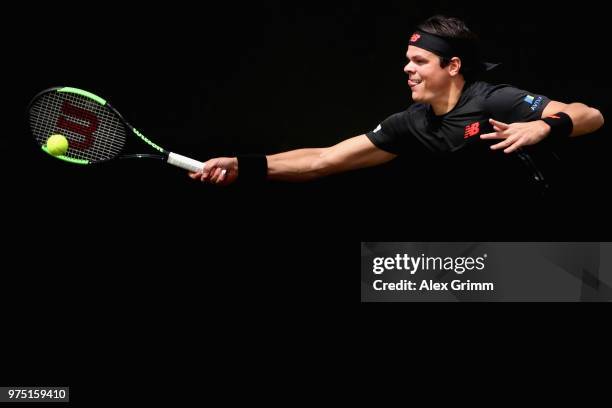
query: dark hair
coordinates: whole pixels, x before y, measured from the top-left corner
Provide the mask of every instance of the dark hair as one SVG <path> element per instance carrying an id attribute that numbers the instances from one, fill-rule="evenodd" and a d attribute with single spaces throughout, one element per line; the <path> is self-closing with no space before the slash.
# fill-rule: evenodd
<path id="1" fill-rule="evenodd" d="M 466 78 L 470 76 L 478 71 L 477 57 L 479 53 L 479 39 L 477 35 L 467 27 L 466 23 L 458 18 L 439 15 L 435 15 L 418 25 L 416 29 L 448 39 L 461 42 L 464 49 L 470 50 L 471 56 L 461 56 L 462 64 L 460 71 Z M 450 58 L 440 56 L 440 66 L 444 69 L 450 62 Z"/>

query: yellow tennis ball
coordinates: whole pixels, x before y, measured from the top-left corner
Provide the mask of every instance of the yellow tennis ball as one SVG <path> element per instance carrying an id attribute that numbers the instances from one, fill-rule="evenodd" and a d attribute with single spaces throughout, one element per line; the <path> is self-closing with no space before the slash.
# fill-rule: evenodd
<path id="1" fill-rule="evenodd" d="M 46 144 L 47 150 L 51 155 L 58 156 L 63 155 L 67 152 L 68 148 L 68 141 L 63 135 L 59 134 L 54 134 L 49 137 Z"/>

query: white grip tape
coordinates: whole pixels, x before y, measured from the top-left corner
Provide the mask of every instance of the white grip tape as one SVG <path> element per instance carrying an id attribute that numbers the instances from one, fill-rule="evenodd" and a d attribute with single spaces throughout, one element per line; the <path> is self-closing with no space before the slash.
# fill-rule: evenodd
<path id="1" fill-rule="evenodd" d="M 172 165 L 194 172 L 202 171 L 205 163 L 174 153 L 170 152 L 167 162 Z"/>

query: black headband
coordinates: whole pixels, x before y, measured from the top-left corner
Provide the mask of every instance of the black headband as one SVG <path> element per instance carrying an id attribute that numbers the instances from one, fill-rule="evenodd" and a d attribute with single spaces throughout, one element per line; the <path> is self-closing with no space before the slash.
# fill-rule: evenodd
<path id="1" fill-rule="evenodd" d="M 466 64 L 472 64 L 476 67 L 482 70 L 488 71 L 500 65 L 481 61 L 478 48 L 471 44 L 466 40 L 458 39 L 445 38 L 419 30 L 417 30 L 410 38 L 409 44 L 429 51 L 441 57 L 449 59 L 453 57 L 460 57 Z"/>

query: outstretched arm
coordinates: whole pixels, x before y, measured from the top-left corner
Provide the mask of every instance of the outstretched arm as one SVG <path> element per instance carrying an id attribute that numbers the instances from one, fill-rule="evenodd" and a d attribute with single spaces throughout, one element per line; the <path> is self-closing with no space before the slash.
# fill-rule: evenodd
<path id="1" fill-rule="evenodd" d="M 306 181 L 333 174 L 356 169 L 375 166 L 392 160 L 396 155 L 380 149 L 371 142 L 366 135 L 360 135 L 346 140 L 328 148 L 317 148 L 299 149 L 267 156 L 267 178 L 271 180 L 292 181 Z M 190 173 L 190 178 L 199 179 L 203 182 L 225 185 L 233 182 L 239 177 L 240 171 L 237 157 L 231 158 L 217 158 L 208 160 L 205 164 L 202 172 Z"/>
<path id="2" fill-rule="evenodd" d="M 523 146 L 533 145 L 540 142 L 550 134 L 551 130 L 551 126 L 542 120 L 538 120 L 530 122 L 518 122 L 509 124 L 490 119 L 490 122 L 493 126 L 495 132 L 481 135 L 481 139 L 503 139 L 503 141 L 492 146 L 492 150 L 504 149 L 504 153 L 511 153 Z M 546 118 L 551 117 L 557 113 L 562 112 L 569 116 L 573 125 L 573 129 L 570 136 L 572 137 L 579 136 L 594 132 L 602 126 L 604 122 L 602 114 L 596 109 L 580 103 L 565 104 L 557 101 L 550 101 L 542 113 L 542 118 Z"/>

